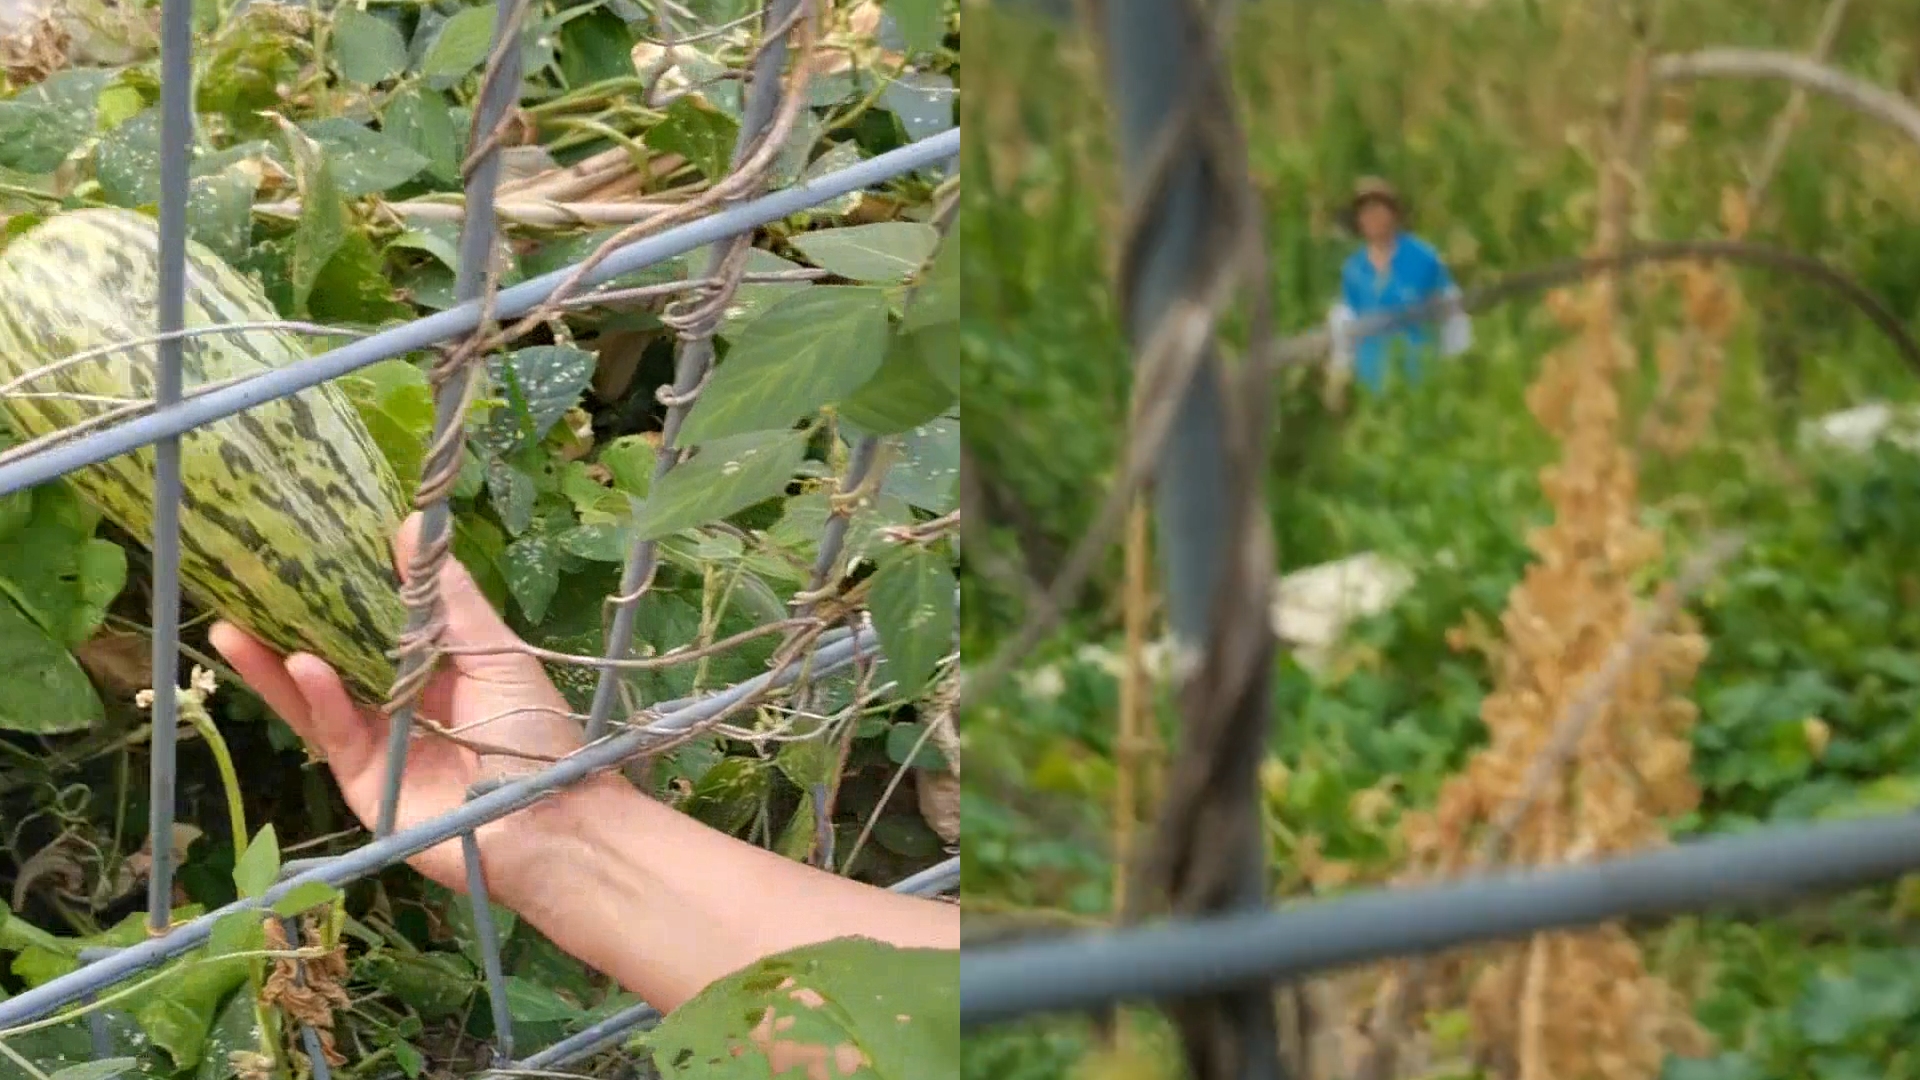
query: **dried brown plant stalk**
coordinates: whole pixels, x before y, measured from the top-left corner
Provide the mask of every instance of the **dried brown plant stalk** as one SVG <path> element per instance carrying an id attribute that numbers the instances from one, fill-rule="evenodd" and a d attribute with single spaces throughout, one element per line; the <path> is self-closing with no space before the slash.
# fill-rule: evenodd
<path id="1" fill-rule="evenodd" d="M 1607 857 L 1664 843 L 1664 821 L 1697 805 L 1688 734 L 1696 710 L 1684 693 L 1706 652 L 1706 641 L 1684 615 L 1647 634 L 1636 653 L 1619 648 L 1640 626 L 1637 578 L 1663 557 L 1661 538 L 1640 522 L 1639 484 L 1633 456 L 1624 440 L 1620 379 L 1635 368 L 1635 357 L 1618 326 L 1618 285 L 1608 276 L 1578 291 L 1550 295 L 1548 306 L 1573 336 L 1550 356 L 1528 396 L 1529 410 L 1560 441 L 1561 459 L 1540 473 L 1554 519 L 1528 537 L 1537 559 L 1509 597 L 1501 641 L 1491 648 L 1496 685 L 1481 709 L 1490 744 L 1444 785 L 1434 809 L 1406 817 L 1402 829 L 1413 864 L 1446 875 L 1475 865 L 1488 830 L 1505 825 L 1508 860 L 1535 867 Z M 1497 1074 L 1527 1080 L 1652 1080 L 1668 1052 L 1698 1053 L 1704 1040 L 1679 996 L 1647 967 L 1638 945 L 1621 926 L 1541 936 L 1525 944 L 1435 963 L 1431 986 L 1455 1000 L 1463 989 L 1473 1020 L 1476 1056 Z M 1621 247 L 1651 84 L 1644 54 L 1636 63 L 1614 153 L 1601 178 L 1596 250 L 1603 255 Z M 1554 746 L 1559 719 L 1578 706 L 1592 716 L 1567 748 Z M 1693 278 L 1690 300 L 1711 316 L 1724 296 L 1709 279 Z M 1582 691 L 1605 667 L 1612 687 L 1602 701 L 1582 702 Z M 1566 757 L 1562 767 L 1540 770 L 1536 764 L 1556 752 Z M 1515 817 L 1504 810 L 1518 798 L 1530 807 Z"/>

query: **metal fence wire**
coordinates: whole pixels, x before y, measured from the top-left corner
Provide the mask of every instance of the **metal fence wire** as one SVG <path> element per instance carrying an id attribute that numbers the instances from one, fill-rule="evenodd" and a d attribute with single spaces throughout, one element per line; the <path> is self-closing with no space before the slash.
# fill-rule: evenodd
<path id="1" fill-rule="evenodd" d="M 161 42 L 162 147 L 159 216 L 158 376 L 153 407 L 117 425 L 73 437 L 0 465 L 0 493 L 15 493 L 147 445 L 155 447 L 151 658 L 155 674 L 171 681 L 179 659 L 181 434 L 396 356 L 438 348 L 431 372 L 436 415 L 415 506 L 423 512 L 419 553 L 402 593 L 410 615 L 391 703 L 391 759 L 373 841 L 341 856 L 288 862 L 274 887 L 176 926 L 169 923 L 175 871 L 167 843 L 155 843 L 148 889 L 149 939 L 131 948 L 87 950 L 79 969 L 0 1002 L 0 1031 L 55 1017 L 68 1006 L 95 999 L 208 941 L 217 923 L 236 912 L 264 912 L 302 889 L 345 886 L 449 840 L 461 841 L 495 1028 L 496 1070 L 557 1069 L 611 1047 L 659 1014 L 636 1005 L 524 1058 L 516 1058 L 500 954 L 475 840 L 479 828 L 786 688 L 877 658 L 876 633 L 862 622 L 790 642 L 771 671 L 713 694 L 649 705 L 634 723 L 614 725 L 621 661 L 631 650 L 637 601 L 654 572 L 655 544 L 636 542 L 625 567 L 582 750 L 537 772 L 475 790 L 457 811 L 396 831 L 400 782 L 415 721 L 413 703 L 435 660 L 438 566 L 449 555 L 449 492 L 459 465 L 468 384 L 487 352 L 605 283 L 712 244 L 705 287 L 665 316 L 679 336 L 675 381 L 661 396 L 670 405 L 654 478 L 674 468 L 685 452 L 677 433 L 714 362 L 713 333 L 740 279 L 754 229 L 902 175 L 943 167 L 959 155 L 958 127 L 767 194 L 759 188 L 806 103 L 804 73 L 789 77 L 790 41 L 807 41 L 821 0 L 771 0 L 760 13 L 761 41 L 748 75 L 732 173 L 670 214 L 625 230 L 580 263 L 498 290 L 492 276 L 502 141 L 522 81 L 520 43 L 531 0 L 498 4 L 463 176 L 465 198 L 454 306 L 256 377 L 188 393 L 183 386 L 184 340 L 206 329 L 184 327 L 188 195 L 194 120 L 192 102 L 193 0 L 163 0 Z M 153 700 L 150 836 L 171 836 L 175 816 L 177 700 L 162 691 Z M 957 887 L 960 860 L 952 858 L 893 886 L 896 891 L 933 896 Z M 815 588 L 837 564 L 847 525 L 836 510 L 824 534 Z M 314 1078 L 326 1080 L 331 1071 L 315 1030 L 300 1031 Z M 841 490 L 858 488 L 874 458 L 874 446 L 859 444 Z M 97 1056 L 108 1057 L 104 1019 L 98 1010 L 87 1012 Z"/>
<path id="2" fill-rule="evenodd" d="M 1122 928 L 966 947 L 961 968 L 961 1024 L 969 1030 L 1051 1012 L 1101 1012 L 1126 1003 L 1158 1003 L 1177 1028 L 1191 1075 L 1202 1080 L 1264 1080 L 1303 1072 L 1279 1044 L 1275 989 L 1339 968 L 1609 922 L 1749 906 L 1887 880 L 1920 868 L 1920 819 L 1910 814 L 1811 826 L 1780 826 L 1577 866 L 1482 873 L 1453 881 L 1273 907 L 1268 900 L 1263 808 L 1256 778 L 1273 722 L 1268 681 L 1275 641 L 1267 610 L 1274 565 L 1261 469 L 1277 370 L 1327 354 L 1325 330 L 1275 340 L 1266 327 L 1264 251 L 1226 61 L 1219 48 L 1232 3 L 1197 0 L 1109 0 L 1078 5 L 1104 64 L 1127 205 L 1121 221 L 1118 293 L 1135 350 L 1134 411 L 1125 459 L 1113 492 L 1039 607 L 995 659 L 971 668 L 966 692 L 973 701 L 1026 655 L 1087 578 L 1149 474 L 1169 627 L 1177 650 L 1179 733 L 1154 836 L 1128 887 Z M 1669 79 L 1728 74 L 1785 79 L 1891 122 L 1920 144 L 1920 112 L 1858 81 L 1792 57 L 1731 49 L 1662 60 L 1654 74 Z M 1655 242 L 1531 271 L 1467 292 L 1466 307 L 1655 259 L 1726 259 L 1804 273 L 1851 294 L 1843 279 L 1798 257 L 1738 243 Z M 1228 364 L 1215 333 L 1237 292 L 1249 297 L 1245 356 Z M 1856 295 L 1853 299 L 1913 359 L 1907 332 Z M 1432 309 L 1364 318 L 1355 336 L 1433 314 Z"/>

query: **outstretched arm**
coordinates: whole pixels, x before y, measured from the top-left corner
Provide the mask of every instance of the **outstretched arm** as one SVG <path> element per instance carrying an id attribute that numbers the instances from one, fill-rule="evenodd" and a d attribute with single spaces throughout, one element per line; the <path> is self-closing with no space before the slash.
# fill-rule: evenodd
<path id="1" fill-rule="evenodd" d="M 834 876 L 730 837 L 647 797 L 617 775 L 604 775 L 480 830 L 482 860 L 492 895 L 567 951 L 664 1011 L 671 1011 L 713 981 L 778 951 L 849 935 L 866 936 L 900 946 L 959 948 L 959 912 L 950 905 L 903 896 Z M 212 641 L 240 676 L 328 763 L 350 808 L 366 823 L 375 820 L 386 766 L 386 718 L 354 704 L 333 668 L 310 654 L 282 658 L 235 626 L 216 626 Z M 423 697 L 422 712 L 450 728 L 485 721 L 485 742 L 548 757 L 561 756 L 582 744 L 580 729 L 536 659 L 504 650 L 454 655 Z M 473 782 L 535 767 L 534 763 L 478 754 L 446 740 L 425 735 L 409 748 L 398 825 L 403 829 L 459 806 Z M 518 641 L 461 566 L 450 559 L 441 578 L 450 645 L 510 647 Z M 450 841 L 410 861 L 423 874 L 456 891 L 465 892 L 459 845 Z M 396 561 L 405 573 L 417 533 L 417 516 L 401 531 Z"/>

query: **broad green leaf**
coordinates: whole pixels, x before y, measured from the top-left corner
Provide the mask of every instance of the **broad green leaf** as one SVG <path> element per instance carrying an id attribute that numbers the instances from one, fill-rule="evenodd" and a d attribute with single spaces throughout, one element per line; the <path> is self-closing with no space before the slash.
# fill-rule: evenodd
<path id="1" fill-rule="evenodd" d="M 382 120 L 382 130 L 428 160 L 428 173 L 443 183 L 458 183 L 460 176 L 460 136 L 447 101 L 440 93 L 417 85 L 397 94 L 391 101 Z"/>
<path id="2" fill-rule="evenodd" d="M 285 917 L 292 917 L 312 909 L 332 903 L 340 894 L 338 890 L 324 882 L 310 881 L 296 887 L 272 905 L 272 912 Z"/>
<path id="3" fill-rule="evenodd" d="M 886 751 L 889 759 L 900 765 L 929 770 L 945 770 L 949 767 L 946 758 L 936 743 L 926 735 L 928 726 L 923 721 L 892 724 L 889 728 L 886 741 Z"/>
<path id="4" fill-rule="evenodd" d="M 67 1066 L 47 1074 L 47 1080 L 114 1080 L 119 1077 L 133 1075 L 141 1062 L 135 1057 L 118 1057 Z"/>
<path id="5" fill-rule="evenodd" d="M 113 75 L 107 70 L 80 68 L 57 72 L 8 101 L 0 101 L 0 167 L 28 174 L 51 173 L 94 132 L 100 97 Z"/>
<path id="6" fill-rule="evenodd" d="M 838 413 L 844 419 L 867 433 L 883 435 L 906 431 L 936 419 L 952 405 L 955 399 L 954 392 L 923 363 L 915 346 L 922 335 L 942 333 L 945 327 L 935 327 L 917 334 L 896 336 L 886 357 L 875 375 L 838 406 Z"/>
<path id="7" fill-rule="evenodd" d="M 896 683 L 895 694 L 904 701 L 916 697 L 930 678 L 940 660 L 952 650 L 956 617 L 955 596 L 956 582 L 948 560 L 924 549 L 907 546 L 882 563 L 869 585 L 869 606 L 885 657 L 887 672 Z"/>
<path id="8" fill-rule="evenodd" d="M 344 78 L 363 86 L 371 86 L 385 82 L 403 73 L 407 63 L 406 43 L 399 30 L 387 20 L 350 5 L 336 9 L 331 40 L 334 64 Z"/>
<path id="9" fill-rule="evenodd" d="M 262 896 L 276 882 L 280 869 L 280 854 L 274 826 L 270 823 L 262 827 L 237 860 L 233 872 L 234 882 L 242 899 Z"/>
<path id="10" fill-rule="evenodd" d="M 792 237 L 790 243 L 816 265 L 834 274 L 858 282 L 888 284 L 905 282 L 920 270 L 939 243 L 939 232 L 931 226 L 914 222 L 881 222 L 805 233 Z"/>
<path id="11" fill-rule="evenodd" d="M 679 806 L 683 812 L 720 831 L 732 834 L 747 825 L 759 810 L 769 781 L 768 769 L 760 759 L 746 756 L 723 757 L 706 769 L 693 784 L 693 790 Z"/>
<path id="12" fill-rule="evenodd" d="M 459 79 L 469 74 L 486 59 L 491 42 L 496 5 L 490 3 L 479 6 L 463 8 L 448 19 L 441 27 L 423 56 L 421 71 L 430 78 L 443 81 Z"/>
<path id="13" fill-rule="evenodd" d="M 105 199 L 118 207 L 134 208 L 153 203 L 159 196 L 161 118 L 157 107 L 146 109 L 104 135 L 95 150 L 94 171 Z"/>
<path id="14" fill-rule="evenodd" d="M 539 533 L 529 533 L 508 545 L 502 556 L 501 567 L 508 587 L 526 619 L 536 623 L 543 619 L 560 583 L 560 545 L 555 537 Z"/>
<path id="15" fill-rule="evenodd" d="M 891 15 L 909 54 L 921 54 L 933 51 L 941 45 L 945 35 L 944 0 L 887 0 L 884 10 Z"/>
<path id="16" fill-rule="evenodd" d="M 784 428 L 857 390 L 878 369 L 887 345 L 886 297 L 880 289 L 853 287 L 815 287 L 782 300 L 742 331 L 689 414 L 680 436 L 685 443 L 698 443 L 750 432 Z"/>
<path id="17" fill-rule="evenodd" d="M 537 490 L 533 477 L 496 458 L 487 465 L 487 490 L 497 515 L 510 535 L 517 536 L 525 532 L 532 522 Z"/>
<path id="18" fill-rule="evenodd" d="M 593 561 L 619 564 L 625 562 L 633 544 L 631 526 L 609 523 L 578 526 L 560 535 L 559 542 L 563 550 L 576 557 Z"/>
<path id="19" fill-rule="evenodd" d="M 196 177 L 190 182 L 187 216 L 189 231 L 193 238 L 230 263 L 239 263 L 245 260 L 252 237 L 252 208 L 255 192 L 255 183 L 242 168 L 230 166 L 212 175 Z"/>
<path id="20" fill-rule="evenodd" d="M 919 141 L 942 133 L 955 127 L 956 91 L 951 77 L 942 73 L 910 71 L 889 82 L 881 96 L 881 104 L 895 115 L 909 140 Z"/>
<path id="21" fill-rule="evenodd" d="M 578 402 L 593 378 L 595 355 L 571 346 L 543 345 L 520 349 L 489 361 L 489 371 L 496 384 L 510 388 L 512 393 L 500 393 L 511 405 L 494 411 L 476 441 L 500 454 L 509 454 L 520 447 L 539 440 Z"/>
<path id="22" fill-rule="evenodd" d="M 231 1055 L 236 1051 L 254 1050 L 259 1044 L 259 1035 L 251 996 L 243 992 L 229 994 L 208 1036 L 194 1080 L 231 1080 Z"/>
<path id="23" fill-rule="evenodd" d="M 700 447 L 697 452 L 665 475 L 639 509 L 636 524 L 638 539 L 658 539 L 679 531 L 724 518 L 785 491 L 803 457 L 807 435 L 803 430 L 755 433 L 715 440 Z"/>
<path id="24" fill-rule="evenodd" d="M 0 698 L 0 729 L 47 736 L 87 730 L 104 717 L 104 707 L 90 680 L 66 647 L 51 638 L 10 601 L 0 597 L 0 684 L 8 688 Z"/>
<path id="25" fill-rule="evenodd" d="M 490 521 L 474 513 L 459 513 L 454 518 L 453 553 L 475 578 L 476 583 L 498 612 L 505 611 L 509 598 L 509 593 L 499 564 L 508 541 L 501 529 Z"/>
<path id="26" fill-rule="evenodd" d="M 517 976 L 507 976 L 505 981 L 508 1010 L 514 1020 L 524 1023 L 561 1022 L 575 1020 L 581 1017 L 583 1010 L 550 989 L 528 979 Z"/>
<path id="27" fill-rule="evenodd" d="M 323 270 L 345 243 L 349 227 L 345 202 L 326 157 L 304 133 L 290 127 L 282 131 L 295 164 L 295 173 L 302 200 L 301 212 L 294 235 L 294 247 L 289 272 L 292 304 L 296 318 L 309 314 L 309 298 Z"/>
<path id="28" fill-rule="evenodd" d="M 12 536 L 33 518 L 34 490 L 30 488 L 14 491 L 0 497 L 0 541 L 4 541 Z"/>
<path id="29" fill-rule="evenodd" d="M 918 281 L 905 311 L 902 326 L 906 331 L 918 331 L 928 327 L 959 321 L 961 314 L 961 231 L 956 228 L 949 231 Z"/>
<path id="30" fill-rule="evenodd" d="M 328 162 L 335 183 L 343 196 L 350 198 L 383 193 L 414 178 L 431 163 L 429 158 L 400 139 L 374 130 L 346 118 L 331 117 L 303 123 L 300 127 L 316 144 Z"/>
<path id="31" fill-rule="evenodd" d="M 558 66 L 569 88 L 585 87 L 611 79 L 630 77 L 635 73 L 631 50 L 634 44 L 633 32 L 628 23 L 609 9 L 589 9 L 568 19 L 558 34 L 559 55 Z"/>
<path id="32" fill-rule="evenodd" d="M 945 417 L 894 437 L 899 453 L 882 484 L 882 492 L 899 497 L 917 508 L 939 514 L 946 514 L 955 507 L 960 467 L 960 425 L 957 419 Z"/>
<path id="33" fill-rule="evenodd" d="M 877 1080 L 922 1080 L 932 1072 L 951 1070 L 960 1059 L 959 992 L 960 955 L 956 950 L 900 949 L 866 938 L 848 937 L 773 955 L 715 982 L 667 1016 L 645 1039 L 656 1067 L 667 1080 L 742 1080 L 772 1076 L 763 1052 L 746 1036 L 752 1020 L 771 1010 L 782 1037 L 804 1045 L 832 1047 L 848 1042 L 859 1047 L 870 1062 L 859 1075 Z M 808 990 L 823 1002 L 817 1008 L 797 1000 L 795 990 Z"/>
<path id="34" fill-rule="evenodd" d="M 473 965 L 461 955 L 452 952 L 406 953 L 390 951 L 369 956 L 360 966 L 361 974 L 372 984 L 418 1012 L 423 1021 L 433 1022 L 459 1015 L 480 985 Z"/>
<path id="35" fill-rule="evenodd" d="M 309 311 L 313 319 L 323 323 L 377 325 L 389 319 L 411 317 L 414 313 L 410 308 L 396 300 L 393 284 L 380 251 L 365 231 L 350 228 L 339 247 L 321 269 L 309 294 Z"/>
<path id="36" fill-rule="evenodd" d="M 717 336 L 731 342 L 764 313 L 784 299 L 814 287 L 812 282 L 803 280 L 745 282 L 737 288 L 716 332 Z M 743 269 L 746 274 L 768 274 L 804 269 L 800 264 L 759 248 L 750 248 Z M 711 248 L 702 248 L 684 257 L 690 276 L 700 276 L 706 274 Z"/>
<path id="37" fill-rule="evenodd" d="M 645 140 L 649 147 L 662 152 L 679 154 L 694 164 L 709 180 L 717 181 L 727 174 L 739 128 L 735 120 L 719 111 L 705 107 L 691 94 L 676 99 L 668 109 L 663 120 L 647 132 Z"/>
<path id="38" fill-rule="evenodd" d="M 127 578 L 127 561 L 125 548 L 109 540 L 96 537 L 88 540 L 78 551 L 77 586 L 77 603 L 67 630 L 66 644 L 76 646 L 92 636 L 104 620 L 108 609 L 124 588 Z"/>
<path id="39" fill-rule="evenodd" d="M 614 488 L 634 496 L 644 498 L 650 488 L 656 461 L 655 443 L 639 435 L 617 437 L 602 446 L 596 460 L 611 473 Z"/>

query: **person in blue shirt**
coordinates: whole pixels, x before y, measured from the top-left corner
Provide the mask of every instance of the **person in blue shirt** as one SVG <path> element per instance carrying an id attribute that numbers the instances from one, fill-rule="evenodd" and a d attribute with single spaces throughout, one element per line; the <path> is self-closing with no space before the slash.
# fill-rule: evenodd
<path id="1" fill-rule="evenodd" d="M 1427 320 L 1353 340 L 1347 329 L 1354 319 L 1419 305 L 1440 298 L 1459 298 L 1459 290 L 1435 248 L 1404 228 L 1405 206 L 1397 190 L 1383 179 L 1368 177 L 1357 183 L 1349 208 L 1349 218 L 1363 245 L 1349 256 L 1341 271 L 1341 296 L 1330 317 L 1336 370 L 1354 377 L 1376 394 L 1386 386 L 1390 371 L 1411 382 L 1420 378 L 1423 358 L 1436 352 L 1443 356 L 1457 355 L 1470 345 L 1470 325 L 1464 312 L 1456 309 L 1444 317 L 1436 343 L 1432 325 Z"/>

